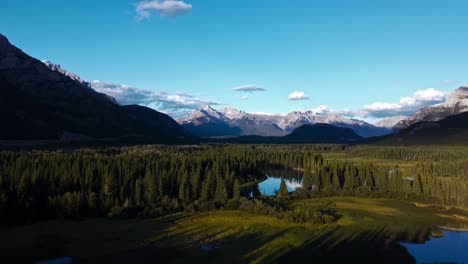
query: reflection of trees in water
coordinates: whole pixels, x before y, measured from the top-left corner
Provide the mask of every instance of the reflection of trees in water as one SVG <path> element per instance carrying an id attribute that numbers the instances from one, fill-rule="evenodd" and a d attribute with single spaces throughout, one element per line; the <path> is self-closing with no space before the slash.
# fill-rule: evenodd
<path id="1" fill-rule="evenodd" d="M 289 181 L 292 185 L 294 182 L 298 183 L 302 182 L 303 175 L 304 173 L 302 172 L 284 168 L 265 168 L 262 170 L 264 174 L 270 177 L 279 178 L 284 178 L 288 183 Z"/>

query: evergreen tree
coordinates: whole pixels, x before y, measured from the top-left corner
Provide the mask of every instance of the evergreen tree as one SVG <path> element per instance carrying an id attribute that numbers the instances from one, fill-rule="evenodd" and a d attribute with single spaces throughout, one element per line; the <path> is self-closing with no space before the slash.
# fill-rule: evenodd
<path id="1" fill-rule="evenodd" d="M 308 191 L 311 190 L 313 183 L 313 178 L 311 173 L 307 171 L 304 174 L 302 185 L 302 187 L 303 189 Z"/>
<path id="2" fill-rule="evenodd" d="M 145 200 L 147 205 L 152 205 L 157 199 L 157 191 L 156 180 L 152 173 L 150 168 L 148 167 L 147 166 L 145 173 L 144 179 L 143 179 L 145 190 L 144 195 L 145 193 Z"/>
<path id="3" fill-rule="evenodd" d="M 238 200 L 239 200 L 241 196 L 240 185 L 238 179 L 236 179 L 234 183 L 233 192 L 233 199 Z"/>
<path id="4" fill-rule="evenodd" d="M 287 188 L 286 183 L 283 177 L 281 180 L 281 181 L 279 189 L 277 193 L 277 197 L 284 197 L 289 195 L 289 192 Z"/>
<path id="5" fill-rule="evenodd" d="M 224 204 L 226 201 L 228 197 L 226 186 L 222 177 L 218 175 L 217 178 L 216 188 L 215 197 L 215 201 L 220 202 L 218 203 Z"/>

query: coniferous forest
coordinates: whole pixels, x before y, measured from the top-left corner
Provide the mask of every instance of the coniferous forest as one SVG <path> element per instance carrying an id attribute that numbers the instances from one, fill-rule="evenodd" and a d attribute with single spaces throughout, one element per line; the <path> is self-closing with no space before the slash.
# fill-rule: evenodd
<path id="1" fill-rule="evenodd" d="M 432 147 L 384 147 L 325 145 L 208 145 L 204 146 L 155 146 L 47 151 L 0 151 L 0 209 L 1 221 L 5 224 L 29 223 L 47 219 L 98 216 L 126 218 L 133 217 L 156 217 L 178 212 L 200 212 L 222 210 L 241 210 L 253 213 L 270 215 L 295 221 L 327 222 L 334 218 L 333 204 L 322 205 L 312 213 L 306 208 L 290 209 L 285 201 L 297 201 L 308 198 L 348 196 L 397 199 L 441 205 L 468 207 L 468 153 L 465 148 Z M 264 169 L 303 170 L 303 187 L 289 194 L 283 180 L 275 198 L 261 195 L 256 183 L 265 179 Z M 303 214 L 311 217 L 297 217 Z"/>

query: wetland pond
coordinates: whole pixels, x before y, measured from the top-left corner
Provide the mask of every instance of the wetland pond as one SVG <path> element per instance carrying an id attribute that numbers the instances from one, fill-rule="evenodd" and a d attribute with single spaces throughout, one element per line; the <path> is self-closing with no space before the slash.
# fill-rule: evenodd
<path id="1" fill-rule="evenodd" d="M 303 172 L 289 169 L 275 169 L 272 168 L 264 170 L 264 174 L 266 175 L 267 179 L 259 183 L 258 184 L 258 189 L 262 195 L 271 196 L 276 195 L 276 192 L 279 190 L 282 178 L 284 177 L 287 188 L 289 192 L 295 191 L 297 187 L 298 188 L 302 187 Z"/>
<path id="2" fill-rule="evenodd" d="M 433 237 L 423 244 L 401 243 L 415 259 L 417 263 L 468 263 L 468 232 L 461 232 L 446 230 L 444 230 L 444 237 Z"/>

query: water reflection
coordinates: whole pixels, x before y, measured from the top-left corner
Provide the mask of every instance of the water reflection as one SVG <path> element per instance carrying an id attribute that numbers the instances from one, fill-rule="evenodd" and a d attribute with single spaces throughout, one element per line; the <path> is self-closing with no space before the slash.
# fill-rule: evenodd
<path id="1" fill-rule="evenodd" d="M 288 169 L 275 169 L 272 168 L 264 170 L 265 175 L 268 176 L 266 180 L 259 183 L 258 188 L 261 194 L 269 196 L 275 195 L 280 186 L 281 182 L 281 178 L 284 178 L 288 191 L 291 192 L 298 188 L 302 187 L 302 182 L 303 174 L 302 172 Z"/>
<path id="2" fill-rule="evenodd" d="M 423 244 L 419 244 L 401 243 L 416 260 L 417 263 L 468 263 L 468 232 L 460 232 L 444 230 L 444 236 L 440 238 L 432 238 Z"/>

